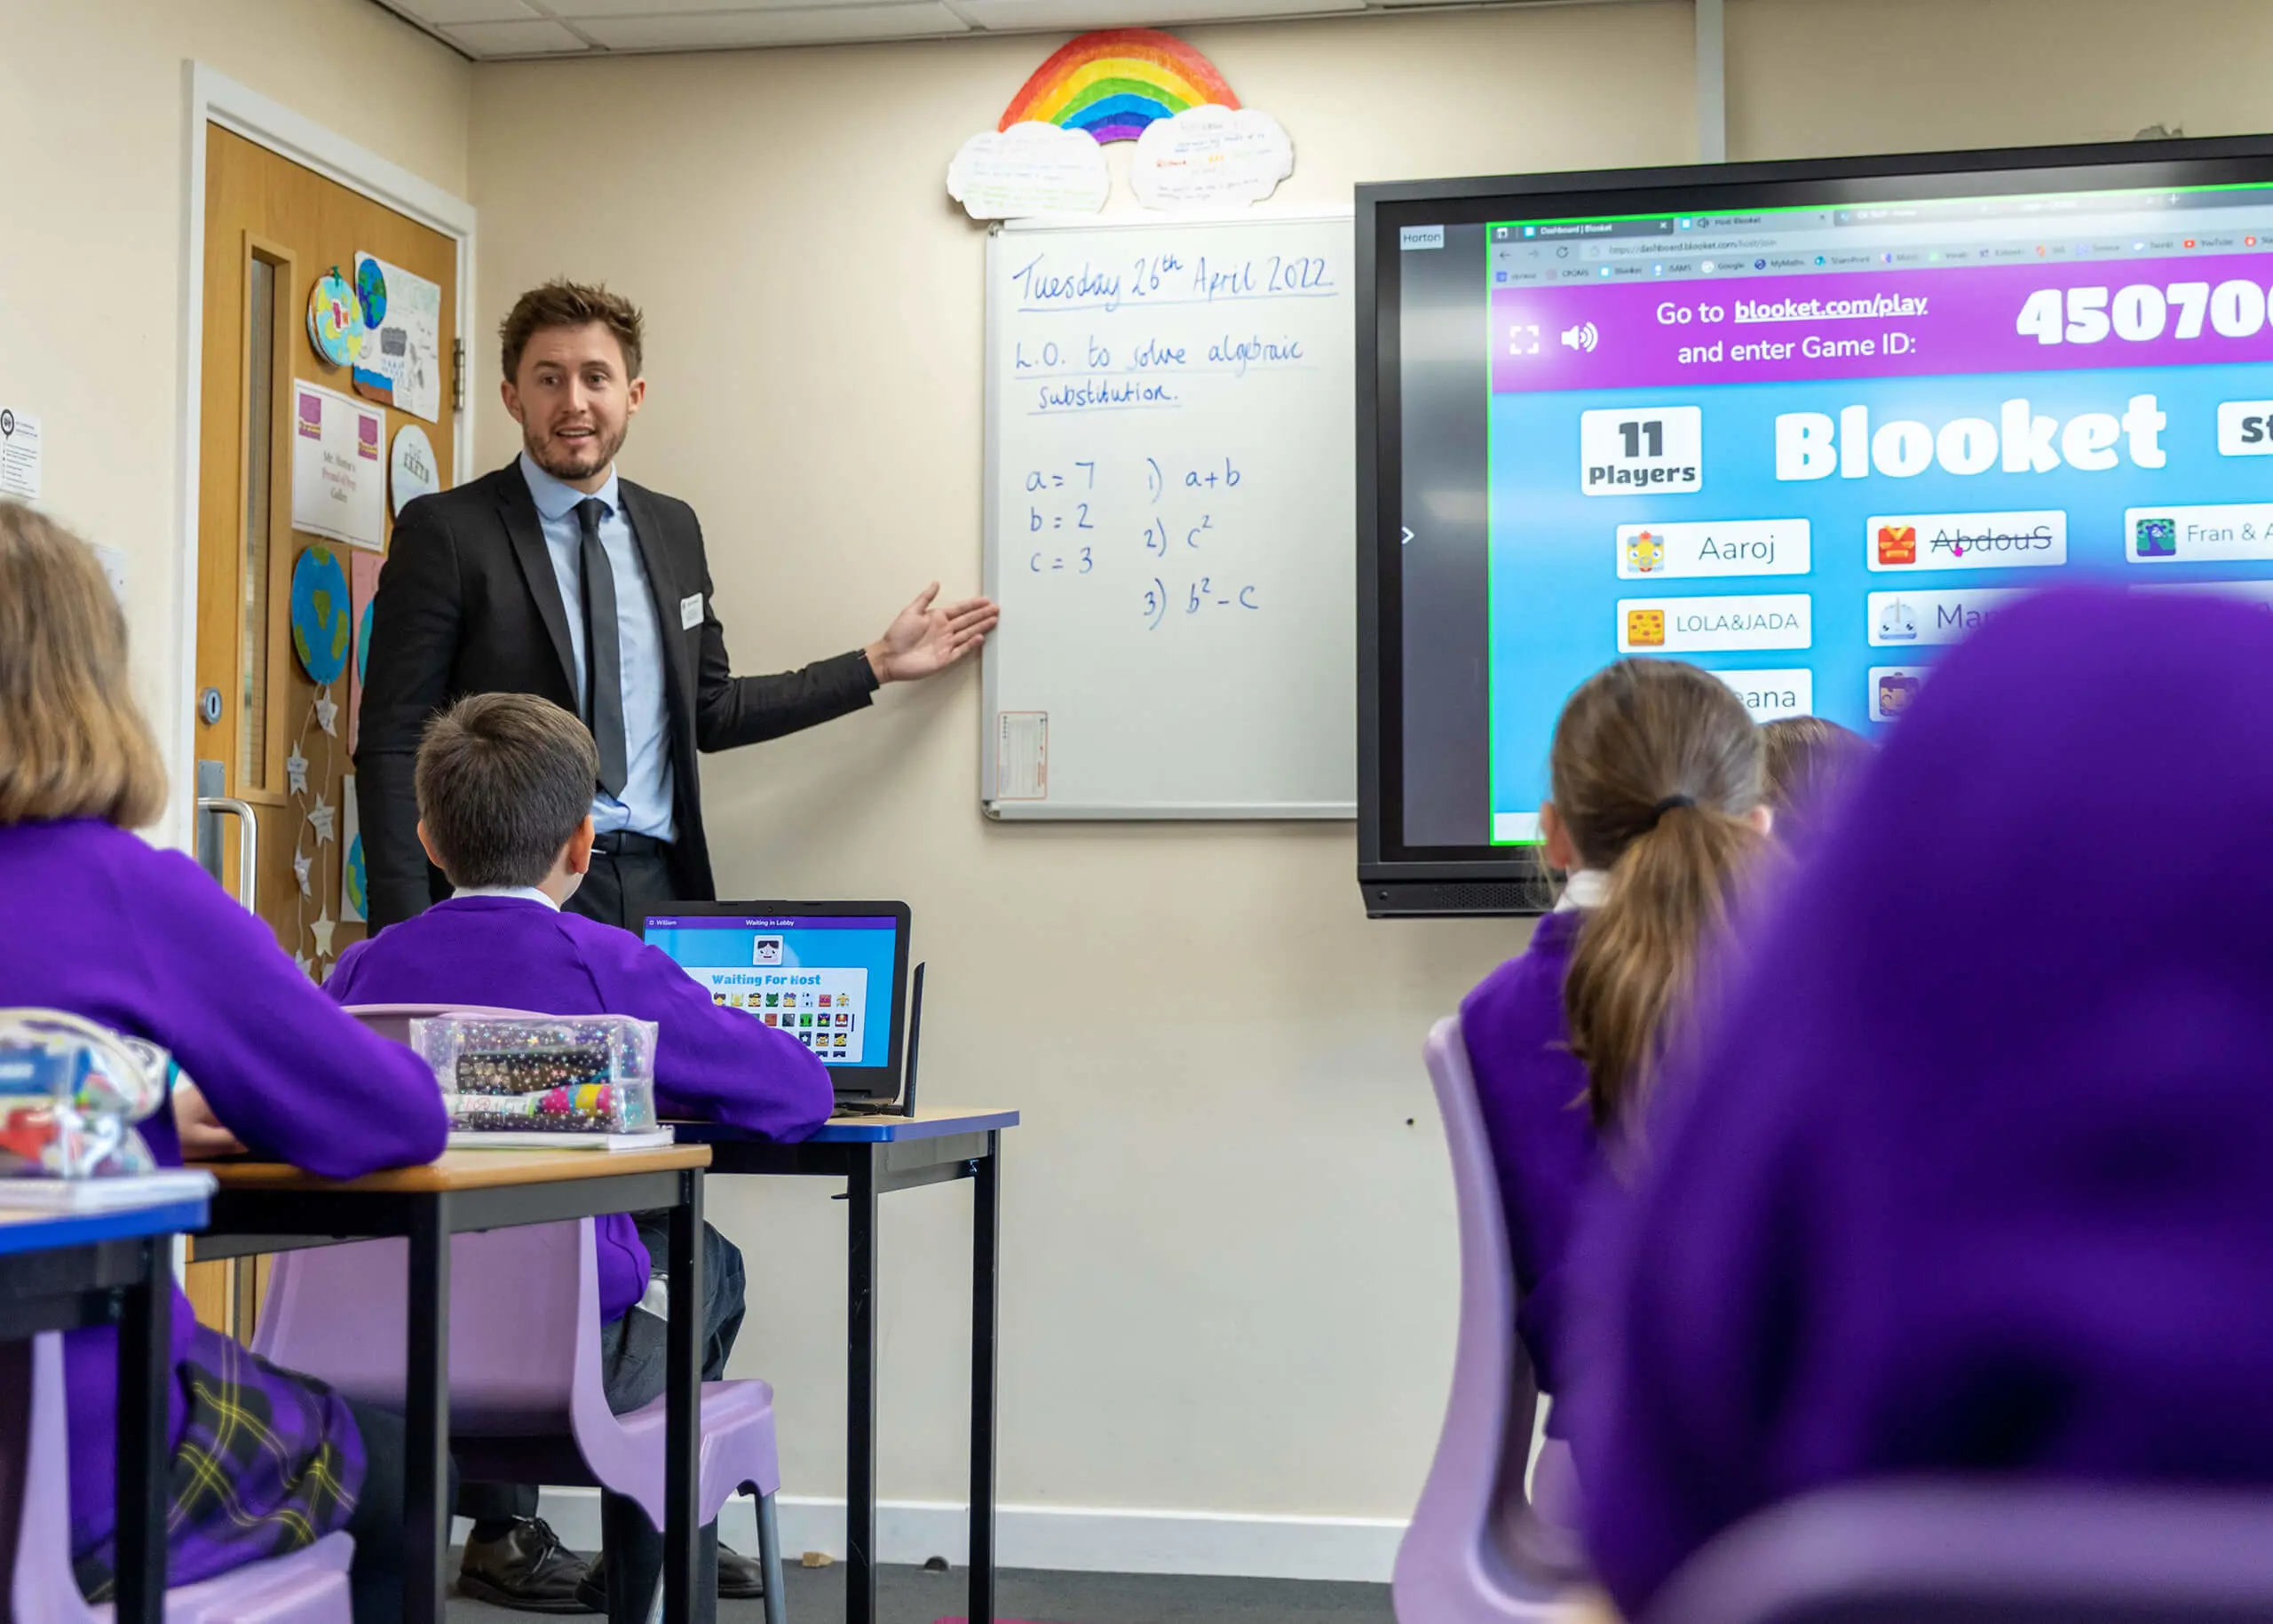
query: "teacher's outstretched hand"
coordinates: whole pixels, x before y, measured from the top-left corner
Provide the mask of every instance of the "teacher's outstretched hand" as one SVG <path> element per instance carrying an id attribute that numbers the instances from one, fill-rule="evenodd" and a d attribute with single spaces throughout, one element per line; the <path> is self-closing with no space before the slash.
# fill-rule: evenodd
<path id="1" fill-rule="evenodd" d="M 935 580 L 897 616 L 881 638 L 867 646 L 865 653 L 879 683 L 915 680 L 936 675 L 975 652 L 1000 619 L 999 606 L 987 598 L 973 598 L 946 606 L 935 605 L 941 585 Z"/>

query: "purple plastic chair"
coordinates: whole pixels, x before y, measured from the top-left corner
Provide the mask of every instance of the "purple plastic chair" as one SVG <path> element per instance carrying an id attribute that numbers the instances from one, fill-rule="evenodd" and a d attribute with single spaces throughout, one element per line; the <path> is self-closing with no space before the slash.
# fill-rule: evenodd
<path id="1" fill-rule="evenodd" d="M 658 1530 L 663 1525 L 666 1398 L 619 1417 L 607 1407 L 602 1377 L 594 1223 L 587 1219 L 462 1235 L 452 1238 L 450 1389 L 452 1452 L 467 1480 L 592 1484 L 634 1500 Z M 400 1407 L 405 1392 L 406 1291 L 373 1288 L 407 1277 L 407 1242 L 389 1240 L 288 1252 L 275 1258 L 253 1350 L 265 1359 L 328 1382 L 353 1396 Z M 780 1483 L 772 1388 L 758 1379 L 703 1383 L 697 1513 L 707 1525 L 739 1488 L 756 1494 L 767 1624 L 786 1621 L 774 1500 Z M 518 1017 L 523 1011 L 392 1005 L 350 1010 L 381 1035 L 405 1037 L 409 1018 L 450 1012 Z"/>
<path id="2" fill-rule="evenodd" d="M 1861 1484 L 1827 1490 L 1762 1511 L 1715 1540 L 1676 1573 L 1650 1606 L 1643 1624 L 2265 1624 L 2273 1619 L 2273 1495 L 2133 1485 L 2087 1485 L 1947 1479 Z"/>
<path id="3" fill-rule="evenodd" d="M 1450 1396 L 1435 1458 L 1394 1566 L 1392 1602 L 1401 1624 L 1506 1624 L 1547 1619 L 1568 1575 L 1570 1540 L 1553 1518 L 1566 1514 L 1576 1492 L 1564 1446 L 1550 1443 L 1534 1476 L 1540 1503 L 1535 1511 L 1524 1499 L 1524 1476 L 1537 1414 L 1538 1394 L 1529 1360 L 1514 1330 L 1517 1295 L 1499 1186 L 1459 1018 L 1438 1021 L 1424 1050 L 1445 1127 L 1453 1176 L 1462 1279 L 1459 1329 Z"/>
<path id="4" fill-rule="evenodd" d="M 60 1334 L 47 1333 L 6 1350 L 7 1376 L 0 1381 L 0 1474 L 14 1503 L 5 1509 L 16 1533 L 7 1585 L 13 1619 L 40 1624 L 97 1624 L 115 1616 L 110 1605 L 91 1606 L 82 1599 L 70 1556 L 67 1427 Z M 347 1576 L 354 1551 L 352 1538 L 338 1532 L 287 1557 L 256 1562 L 213 1578 L 168 1590 L 163 1607 L 168 1624 L 351 1624 L 351 1597 Z"/>

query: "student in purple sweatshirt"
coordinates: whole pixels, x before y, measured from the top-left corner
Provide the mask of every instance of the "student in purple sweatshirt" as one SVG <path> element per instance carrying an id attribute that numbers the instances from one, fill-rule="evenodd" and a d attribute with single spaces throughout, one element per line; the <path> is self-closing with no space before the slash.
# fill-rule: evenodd
<path id="1" fill-rule="evenodd" d="M 130 697 L 124 619 L 89 548 L 59 527 L 23 506 L 0 503 L 0 1004 L 59 1009 L 164 1047 L 196 1084 L 140 1128 L 159 1162 L 179 1166 L 185 1131 L 339 1178 L 432 1160 L 442 1151 L 447 1123 L 433 1074 L 408 1051 L 372 1037 L 321 996 L 280 950 L 272 934 L 180 852 L 154 849 L 131 832 L 164 812 L 163 771 L 147 725 Z M 403 1422 L 266 1363 L 196 1319 L 178 1289 L 171 1318 L 170 1582 L 179 1586 L 296 1549 L 343 1527 L 354 1537 L 353 1604 L 359 1624 L 401 1617 Z M 91 1602 L 109 1597 L 115 1561 L 115 1332 L 91 1328 L 66 1335 L 72 1544 L 81 1586 Z"/>
<path id="2" fill-rule="evenodd" d="M 344 953 L 327 988 L 343 1004 L 455 1002 L 570 1015 L 619 1014 L 657 1022 L 656 1096 L 662 1115 L 726 1122 L 783 1142 L 808 1137 L 832 1113 L 835 1091 L 823 1061 L 795 1040 L 743 1011 L 722 1006 L 667 955 L 629 932 L 561 909 L 589 866 L 595 835 L 590 810 L 598 759 L 589 731 L 570 713 L 537 696 L 498 693 L 465 697 L 431 723 L 415 765 L 420 840 L 456 894 Z M 599 1220 L 599 1288 L 607 1400 L 619 1414 L 641 1406 L 663 1393 L 665 1334 L 656 1262 L 666 1256 L 667 1214 Z M 554 1537 L 541 1522 L 477 1529 L 461 1570 L 460 1587 L 471 1595 L 526 1604 L 530 1571 L 566 1580 L 576 1562 L 569 1554 L 503 1549 L 516 1541 Z M 745 1310 L 740 1251 L 706 1224 L 705 1379 L 721 1378 Z M 660 1571 L 661 1541 L 630 1501 L 606 1496 L 606 1543 L 621 1580 L 644 1594 Z M 757 1563 L 721 1550 L 718 1595 L 742 1597 L 763 1594 Z M 515 1565 L 518 1596 L 484 1574 L 486 1543 Z M 574 1586 L 588 1605 L 605 1605 L 606 1570 L 597 1567 Z"/>
<path id="3" fill-rule="evenodd" d="M 2068 590 L 2011 606 L 1951 654 L 1897 727 L 1841 819 L 1770 918 L 1693 1061 L 1671 1067 L 1638 1185 L 1587 1217 L 1581 1248 L 1605 1264 L 1576 1330 L 1588 1353 L 1574 1433 L 1598 1575 L 1632 1618 L 1693 1550 L 1758 1509 L 1843 1481 L 1917 1474 L 2273 1487 L 2273 629 L 2261 606 L 2198 596 Z"/>
<path id="4" fill-rule="evenodd" d="M 1497 1168 L 1520 1295 L 1517 1326 L 1542 1392 L 1565 1390 L 1566 1256 L 1575 1208 L 1600 1164 L 1597 1135 L 1613 1130 L 1654 1067 L 1668 1011 L 1692 978 L 1700 942 L 1715 925 L 1739 871 L 1759 850 L 1767 826 L 1758 735 L 1741 701 L 1720 680 L 1684 662 L 1628 659 L 1598 672 L 1571 696 L 1558 721 L 1550 749 L 1550 798 L 1539 813 L 1545 860 L 1567 876 L 1556 909 L 1538 923 L 1527 950 L 1493 972 L 1462 1002 L 1462 1029 Z M 1567 1435 L 1561 1406 L 1550 1411 L 1549 1432 Z"/>

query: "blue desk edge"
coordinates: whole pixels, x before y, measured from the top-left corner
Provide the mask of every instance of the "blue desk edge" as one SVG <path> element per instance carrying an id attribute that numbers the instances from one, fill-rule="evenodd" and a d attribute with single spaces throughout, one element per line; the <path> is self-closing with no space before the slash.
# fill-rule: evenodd
<path id="1" fill-rule="evenodd" d="M 0 1256 L 168 1233 L 196 1232 L 208 1223 L 209 1205 L 204 1198 L 170 1200 L 101 1211 L 40 1213 L 36 1216 L 0 1223 Z"/>
<path id="2" fill-rule="evenodd" d="M 915 1119 L 884 1116 L 831 1119 L 804 1143 L 830 1144 L 909 1142 L 952 1135 L 992 1131 L 1015 1127 L 1020 1122 L 1020 1113 L 1014 1108 L 922 1116 Z M 747 1140 L 755 1137 L 731 1126 L 707 1122 L 672 1122 L 679 1143 L 718 1143 Z"/>

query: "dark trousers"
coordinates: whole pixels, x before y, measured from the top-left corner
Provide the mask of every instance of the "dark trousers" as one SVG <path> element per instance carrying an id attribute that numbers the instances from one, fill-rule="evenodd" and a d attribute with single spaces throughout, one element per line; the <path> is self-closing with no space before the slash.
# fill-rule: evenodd
<path id="1" fill-rule="evenodd" d="M 571 912 L 639 934 L 647 912 L 667 911 L 667 904 L 678 899 L 664 849 L 609 853 L 595 850 L 590 871 L 565 907 Z M 540 1501 L 536 1485 L 467 1484 L 456 1500 L 456 1514 L 492 1526 L 535 1517 Z M 652 1245 L 650 1253 L 658 1259 L 667 1256 L 667 1241 Z"/>
<path id="2" fill-rule="evenodd" d="M 347 1404 L 363 1443 L 367 1466 L 363 1487 L 345 1530 L 355 1541 L 350 1576 L 352 1616 L 356 1624 L 394 1624 L 405 1615 L 407 1432 L 402 1415 L 352 1398 Z"/>
<path id="3" fill-rule="evenodd" d="M 589 871 L 566 905 L 568 911 L 642 935 L 645 917 L 652 912 L 669 913 L 670 904 L 681 899 L 669 866 L 668 849 L 650 844 L 650 849 L 611 853 L 595 849 Z"/>
<path id="4" fill-rule="evenodd" d="M 633 1500 L 604 1491 L 602 1497 L 603 1544 L 607 1564 L 611 1619 L 630 1624 L 644 1620 L 662 1566 L 662 1536 Z M 601 1330 L 602 1374 L 607 1404 L 619 1415 L 641 1407 L 664 1395 L 667 1379 L 667 1321 L 636 1306 Z M 699 1319 L 704 1381 L 721 1380 L 746 1311 L 744 1270 L 740 1250 L 707 1223 L 702 1234 L 705 1295 Z M 717 1539 L 714 1522 L 701 1530 L 695 1612 L 699 1620 L 715 1618 Z M 669 1256 L 669 1213 L 638 1214 L 636 1224 L 658 1274 L 665 1271 Z"/>

